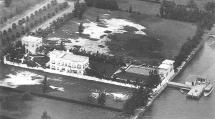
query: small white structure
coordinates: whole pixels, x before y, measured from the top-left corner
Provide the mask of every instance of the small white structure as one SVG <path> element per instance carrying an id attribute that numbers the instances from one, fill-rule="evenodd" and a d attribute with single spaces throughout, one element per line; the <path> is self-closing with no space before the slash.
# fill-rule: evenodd
<path id="1" fill-rule="evenodd" d="M 175 61 L 166 59 L 166 60 L 163 61 L 161 65 L 159 65 L 158 70 L 158 72 L 162 80 L 166 78 L 167 77 L 169 76 L 167 75 L 174 73 L 174 66 L 173 65 Z"/>
<path id="2" fill-rule="evenodd" d="M 53 51 L 48 54 L 50 58 L 50 62 L 49 63 L 50 69 L 55 70 L 62 72 L 73 73 L 83 75 L 85 73 L 85 69 L 88 68 L 89 64 L 89 58 L 84 56 L 74 55 L 73 53 L 65 51 L 53 50 L 55 51 Z"/>
<path id="3" fill-rule="evenodd" d="M 37 48 L 41 46 L 42 46 L 42 38 L 37 37 L 33 36 L 25 36 L 21 39 L 22 45 L 26 46 L 25 47 L 26 52 L 25 50 L 26 53 L 36 54 L 37 52 Z"/>

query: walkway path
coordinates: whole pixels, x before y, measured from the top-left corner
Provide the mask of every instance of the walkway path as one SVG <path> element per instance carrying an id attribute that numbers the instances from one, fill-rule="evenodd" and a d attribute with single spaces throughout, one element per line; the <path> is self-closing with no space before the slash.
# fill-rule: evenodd
<path id="1" fill-rule="evenodd" d="M 69 3 L 69 7 L 67 8 L 63 11 L 62 11 L 50 19 L 49 19 L 43 23 L 41 25 L 37 26 L 31 30 L 31 32 L 35 32 L 36 30 L 40 28 L 40 29 L 44 29 L 48 27 L 53 21 L 57 20 L 57 18 L 62 17 L 63 17 L 64 14 L 71 13 L 74 9 L 74 2 L 67 2 Z"/>

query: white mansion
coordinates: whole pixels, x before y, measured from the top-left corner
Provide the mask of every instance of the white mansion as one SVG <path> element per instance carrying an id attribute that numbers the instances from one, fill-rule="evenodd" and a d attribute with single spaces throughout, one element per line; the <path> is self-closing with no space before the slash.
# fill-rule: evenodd
<path id="1" fill-rule="evenodd" d="M 88 68 L 89 64 L 89 58 L 84 56 L 74 55 L 73 53 L 65 51 L 54 50 L 52 51 L 48 54 L 50 58 L 49 64 L 50 68 L 51 69 L 57 71 L 70 73 L 74 73 L 82 75 L 85 73 L 85 69 Z"/>

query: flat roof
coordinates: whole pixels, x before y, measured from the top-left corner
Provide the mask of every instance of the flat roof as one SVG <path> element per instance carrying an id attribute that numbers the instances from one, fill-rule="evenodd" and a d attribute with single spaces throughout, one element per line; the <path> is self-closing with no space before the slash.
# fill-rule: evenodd
<path id="1" fill-rule="evenodd" d="M 22 39 L 22 41 L 31 42 L 42 42 L 42 38 L 33 36 L 28 35 L 30 36 L 24 36 Z"/>
<path id="2" fill-rule="evenodd" d="M 166 64 L 170 65 L 174 64 L 175 61 L 167 59 L 163 61 L 162 64 Z"/>
<path id="3" fill-rule="evenodd" d="M 149 76 L 150 71 L 155 70 L 154 68 L 145 66 L 139 66 L 131 65 L 124 71 L 131 73 L 133 73 L 143 75 Z"/>
<path id="4" fill-rule="evenodd" d="M 54 50 L 50 52 L 49 55 L 50 56 L 56 58 L 60 58 L 64 60 L 68 60 L 74 62 L 84 62 L 90 59 L 89 58 L 89 57 L 84 56 L 76 55 L 70 52 L 64 51 Z"/>
<path id="5" fill-rule="evenodd" d="M 169 69 L 170 67 L 170 65 L 166 64 L 162 64 L 157 68 L 162 69 Z"/>

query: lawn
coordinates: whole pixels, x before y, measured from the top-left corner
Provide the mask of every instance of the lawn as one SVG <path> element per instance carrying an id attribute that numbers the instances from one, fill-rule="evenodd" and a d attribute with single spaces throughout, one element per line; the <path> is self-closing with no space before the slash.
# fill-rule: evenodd
<path id="1" fill-rule="evenodd" d="M 203 9 L 204 9 L 205 4 L 208 2 L 215 2 L 215 0 L 192 0 L 197 4 L 198 8 Z M 168 0 L 171 1 L 175 1 L 176 4 L 187 5 L 187 3 L 191 0 Z"/>
<path id="2" fill-rule="evenodd" d="M 131 15 L 132 18 L 137 22 L 143 25 L 147 28 L 147 32 L 154 34 L 160 39 L 163 43 L 162 53 L 165 58 L 172 58 L 178 54 L 181 47 L 187 40 L 187 38 L 191 37 L 194 35 L 197 28 L 196 25 L 195 25 L 191 23 L 181 22 L 173 20 L 162 19 L 157 17 L 152 16 L 150 17 L 146 17 L 143 15 Z"/>
<path id="3" fill-rule="evenodd" d="M 187 42 L 187 38 L 192 37 L 195 33 L 196 29 L 196 25 L 189 23 L 182 22 L 171 20 L 163 19 L 154 15 L 144 14 L 140 14 L 130 13 L 122 11 L 110 11 L 102 9 L 92 8 L 88 8 L 84 15 L 84 20 L 73 19 L 65 25 L 59 29 L 55 31 L 55 33 L 49 35 L 49 37 L 58 37 L 66 39 L 70 39 L 72 41 L 67 45 L 71 45 L 80 46 L 84 49 L 88 51 L 94 51 L 94 52 L 98 51 L 102 53 L 116 55 L 120 55 L 126 58 L 136 60 L 140 63 L 144 63 L 155 64 L 160 62 L 164 58 L 168 58 L 172 59 L 178 54 L 183 43 Z M 115 33 L 116 30 L 105 32 L 111 32 L 104 35 L 108 37 L 104 39 L 102 35 L 98 36 L 98 33 L 102 32 L 107 26 L 99 24 L 93 26 L 93 24 L 96 24 L 96 19 L 98 15 L 101 19 L 106 18 L 105 22 L 109 20 L 110 21 L 114 19 L 124 20 L 128 21 L 135 24 L 134 26 L 125 26 L 119 29 L 126 31 L 125 32 Z M 80 22 L 84 22 L 85 30 L 88 30 L 83 32 L 86 33 L 80 37 L 77 33 L 79 24 Z M 150 42 L 146 40 L 146 36 L 158 40 L 150 41 Z M 134 33 L 138 30 L 138 27 L 143 27 L 137 32 L 143 32 L 140 34 Z M 92 35 L 94 39 L 89 39 L 89 33 L 94 33 L 90 35 Z M 92 27 L 100 30 L 96 31 L 88 27 Z M 135 38 L 137 42 L 133 42 L 129 40 L 133 39 Z M 117 25 L 122 24 L 118 22 Z M 152 51 L 145 51 L 149 49 Z M 144 36 L 144 34 L 145 33 L 148 35 Z M 113 40 L 114 38 L 119 40 Z M 135 26 L 140 25 L 137 27 Z"/>
<path id="4" fill-rule="evenodd" d="M 143 1 L 139 0 L 117 0 L 117 2 L 119 6 L 120 9 L 125 10 L 129 10 L 130 5 L 132 7 L 132 11 L 136 11 L 141 13 L 150 15 L 154 15 L 154 16 L 159 14 L 160 4 L 156 3 Z"/>
<path id="5" fill-rule="evenodd" d="M 160 4 L 158 3 L 148 2 L 141 0 L 117 0 L 119 7 L 123 10 L 128 10 L 131 5 L 133 9 L 133 11 L 137 11 L 141 13 L 152 15 L 157 15 L 159 14 Z M 208 2 L 215 1 L 215 0 L 195 0 L 193 1 L 197 4 L 198 8 L 203 9 L 204 9 L 205 4 Z M 187 5 L 191 0 L 166 0 L 169 1 L 173 1 L 177 4 L 183 5 Z"/>

